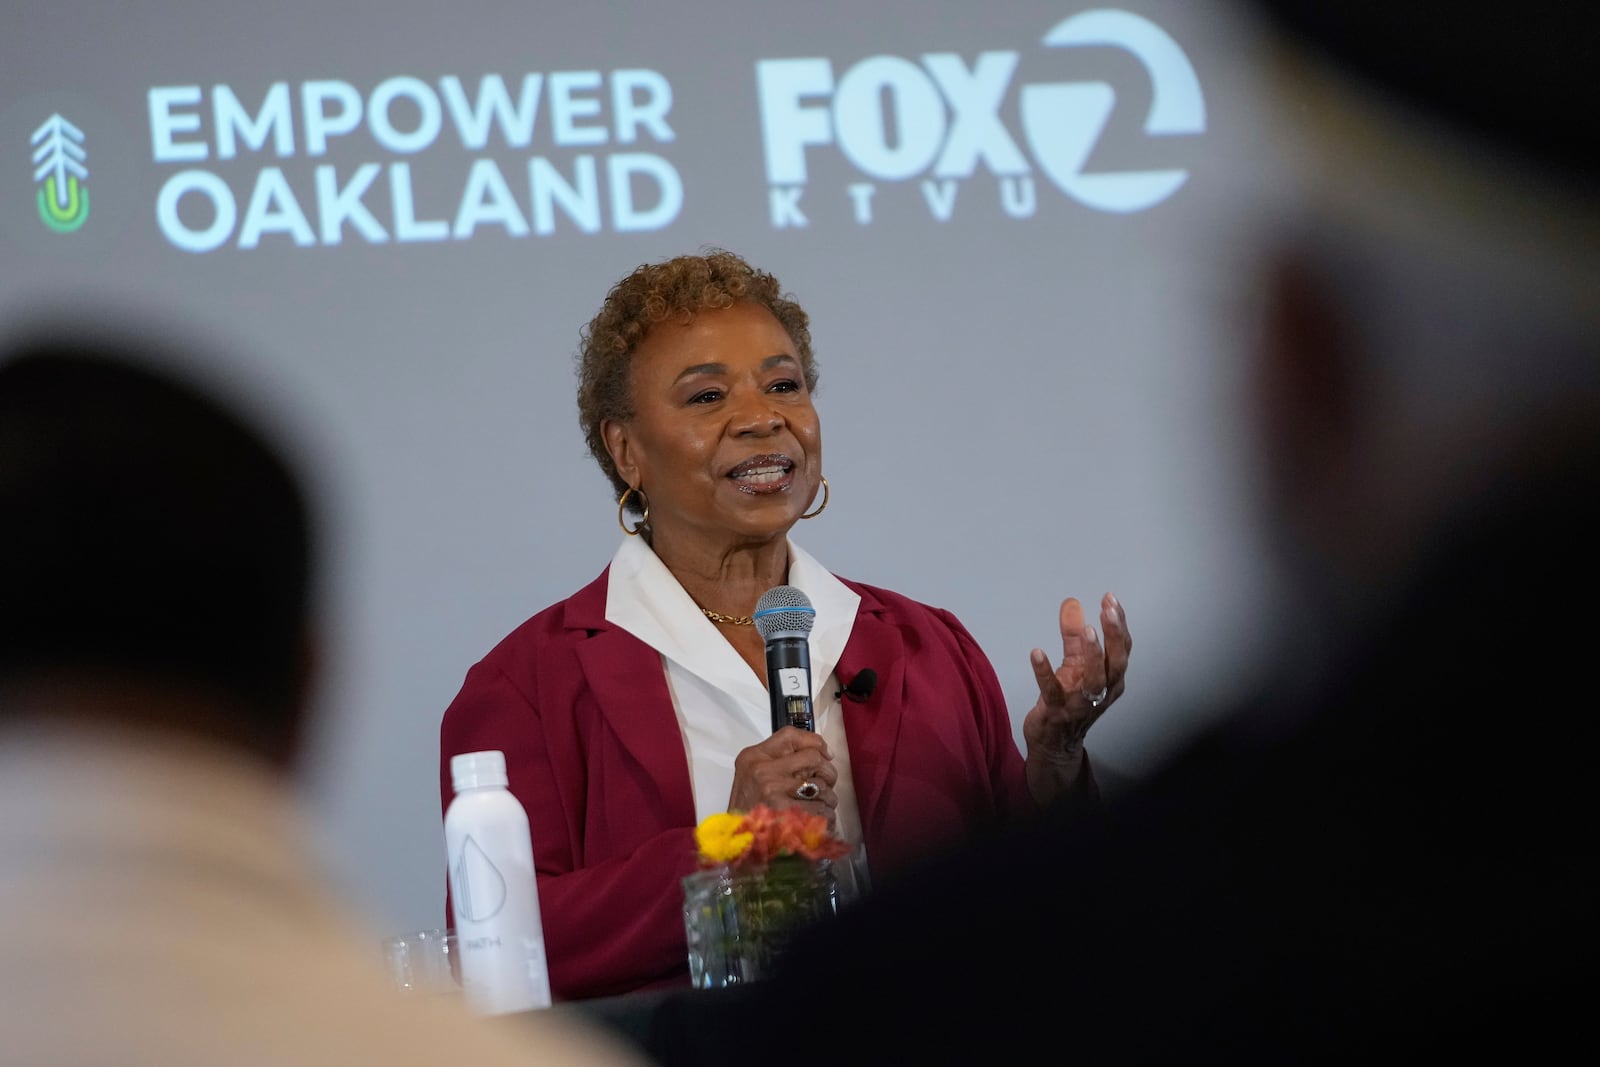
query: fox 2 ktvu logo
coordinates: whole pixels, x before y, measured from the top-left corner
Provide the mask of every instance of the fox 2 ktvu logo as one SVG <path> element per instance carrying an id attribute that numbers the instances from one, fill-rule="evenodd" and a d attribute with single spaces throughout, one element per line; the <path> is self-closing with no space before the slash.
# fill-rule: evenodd
<path id="1" fill-rule="evenodd" d="M 970 68 L 956 53 L 926 53 L 920 65 L 898 56 L 878 55 L 859 60 L 837 80 L 827 57 L 761 60 L 756 67 L 772 227 L 806 227 L 807 150 L 835 146 L 853 168 L 872 181 L 849 182 L 844 188 L 857 224 L 871 224 L 878 184 L 918 178 L 930 214 L 940 222 L 951 219 L 961 181 L 972 178 L 981 162 L 998 181 L 1001 208 L 1014 219 L 1032 217 L 1038 204 L 1032 169 L 1001 118 L 1001 110 L 1021 57 L 1015 51 L 985 51 Z M 1081 81 L 1022 85 L 1017 102 L 1023 138 L 1038 166 L 1061 192 L 1090 209 L 1126 214 L 1151 208 L 1174 194 L 1189 177 L 1184 168 L 1088 172 L 1085 167 L 1104 132 L 1116 101 L 1115 89 L 1102 81 Z M 1061 21 L 1045 34 L 1041 43 L 1052 48 L 1110 46 L 1132 54 L 1150 79 L 1151 101 L 1142 129 L 1147 137 L 1203 133 L 1205 105 L 1194 69 L 1178 44 L 1160 27 L 1140 16 L 1116 9 L 1087 10 Z"/>
<path id="2" fill-rule="evenodd" d="M 694 185 L 722 176 L 722 167 L 685 181 L 672 157 L 674 87 L 655 70 L 525 72 L 518 84 L 492 72 L 478 79 L 476 93 L 456 74 L 429 84 L 411 76 L 386 78 L 366 98 L 348 81 L 302 82 L 297 114 L 288 81 L 273 82 L 253 108 L 227 85 L 156 86 L 147 92 L 153 162 L 184 166 L 164 179 L 153 211 L 163 237 L 185 252 L 208 252 L 232 241 L 241 249 L 256 248 L 266 235 L 284 235 L 298 246 L 341 244 L 348 234 L 369 244 L 470 240 L 486 228 L 514 237 L 547 236 L 568 224 L 581 233 L 661 231 L 675 222 Z M 872 54 L 838 70 L 827 56 L 758 59 L 754 65 L 769 224 L 779 230 L 849 219 L 869 226 L 878 206 L 888 217 L 892 196 L 920 200 L 935 222 L 952 220 L 959 196 L 997 197 L 999 210 L 1013 219 L 1030 219 L 1039 211 L 1039 173 L 1067 199 L 1096 212 L 1128 214 L 1153 208 L 1175 194 L 1190 177 L 1165 148 L 1143 158 L 1151 167 L 1117 169 L 1119 140 L 1181 138 L 1206 132 L 1206 108 L 1196 70 L 1172 35 L 1140 14 L 1100 7 L 1067 16 L 1041 36 L 1048 56 L 1095 48 L 1132 61 L 1149 86 L 1148 107 L 1142 107 L 1143 87 L 1097 80 L 1090 63 L 1074 78 L 1020 74 L 1025 59 L 1019 51 L 929 52 L 914 60 L 891 54 Z M 33 197 L 41 225 L 58 236 L 82 230 L 90 212 L 86 136 L 67 111 L 96 134 L 102 188 L 117 159 L 116 122 L 86 122 L 78 109 L 54 106 L 31 134 Z M 331 141 L 364 128 L 372 142 L 326 160 Z M 415 187 L 410 157 L 436 152 L 441 158 Z M 101 226 L 126 214 L 102 204 Z M 391 158 L 377 161 L 352 154 L 376 151 Z"/>
<path id="3" fill-rule="evenodd" d="M 74 232 L 83 226 L 89 213 L 87 153 L 83 145 L 85 138 L 84 133 L 59 113 L 55 113 L 31 134 L 33 180 L 38 187 L 36 193 L 37 210 L 42 223 L 59 234 Z"/>

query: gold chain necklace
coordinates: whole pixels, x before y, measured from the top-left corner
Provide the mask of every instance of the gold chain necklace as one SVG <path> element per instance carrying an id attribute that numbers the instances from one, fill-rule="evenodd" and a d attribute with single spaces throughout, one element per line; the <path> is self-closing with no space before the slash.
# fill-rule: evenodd
<path id="1" fill-rule="evenodd" d="M 753 618 L 749 616 L 727 616 L 701 607 L 700 609 L 705 616 L 714 622 L 740 626 L 753 625 Z"/>

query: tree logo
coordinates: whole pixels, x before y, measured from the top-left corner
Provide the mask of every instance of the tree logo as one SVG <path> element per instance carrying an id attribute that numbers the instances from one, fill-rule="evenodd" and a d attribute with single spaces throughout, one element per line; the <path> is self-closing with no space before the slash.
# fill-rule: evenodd
<path id="1" fill-rule="evenodd" d="M 84 133 L 57 112 L 32 133 L 34 181 L 38 186 L 36 198 L 40 220 L 56 233 L 71 233 L 82 227 L 88 216 L 90 207 L 89 193 L 85 185 L 89 173 L 85 163 L 88 154 L 83 147 Z"/>

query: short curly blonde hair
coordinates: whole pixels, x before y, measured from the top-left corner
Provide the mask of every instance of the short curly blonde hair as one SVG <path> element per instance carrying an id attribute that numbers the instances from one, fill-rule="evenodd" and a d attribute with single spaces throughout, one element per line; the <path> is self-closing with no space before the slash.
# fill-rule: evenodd
<path id="1" fill-rule="evenodd" d="M 817 389 L 818 373 L 811 346 L 808 314 L 787 294 L 783 293 L 775 276 L 757 268 L 736 254 L 720 248 L 706 248 L 699 253 L 641 265 L 611 288 L 594 318 L 582 330 L 578 361 L 578 413 L 589 451 L 612 483 L 618 501 L 628 489 L 606 447 L 601 428 L 606 420 L 626 421 L 634 415 L 628 376 L 636 349 L 653 325 L 674 317 L 686 323 L 699 311 L 726 308 L 742 301 L 767 308 L 783 326 L 795 347 L 809 391 Z M 639 515 L 636 498 L 629 500 L 629 510 Z"/>

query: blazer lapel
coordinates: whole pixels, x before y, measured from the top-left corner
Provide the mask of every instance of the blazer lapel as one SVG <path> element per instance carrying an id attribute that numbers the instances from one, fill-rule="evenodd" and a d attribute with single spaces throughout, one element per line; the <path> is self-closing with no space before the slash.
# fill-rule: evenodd
<path id="1" fill-rule="evenodd" d="M 633 635 L 604 621 L 604 609 L 609 568 L 569 602 L 566 623 L 569 628 L 589 630 L 591 636 L 577 646 L 577 657 L 601 713 L 625 750 L 646 770 L 643 778 L 660 784 L 659 804 L 668 824 L 694 825 L 695 812 L 686 756 L 659 654 Z"/>
<path id="2" fill-rule="evenodd" d="M 903 719 L 907 713 L 905 698 L 905 648 L 899 629 L 882 618 L 882 605 L 870 592 L 851 585 L 863 597 L 859 613 L 836 669 L 842 685 L 848 685 L 861 670 L 871 669 L 877 674 L 877 685 L 864 701 L 841 700 L 857 799 L 865 831 L 871 833 L 881 830 L 877 820 L 882 793 L 892 771 L 893 756 Z"/>

